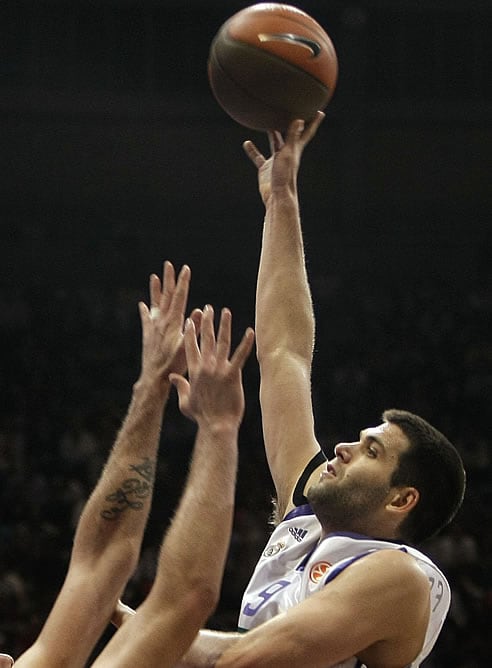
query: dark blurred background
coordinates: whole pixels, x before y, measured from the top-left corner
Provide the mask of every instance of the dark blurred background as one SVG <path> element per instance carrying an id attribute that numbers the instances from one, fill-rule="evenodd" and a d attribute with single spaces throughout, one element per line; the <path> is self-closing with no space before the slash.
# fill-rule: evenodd
<path id="1" fill-rule="evenodd" d="M 140 339 L 137 300 L 146 299 L 148 274 L 160 271 L 163 259 L 192 265 L 193 281 L 190 306 L 227 305 L 233 309 L 235 337 L 254 320 L 254 296 L 262 218 L 255 173 L 240 146 L 249 137 L 267 151 L 266 136 L 240 127 L 219 108 L 208 87 L 206 65 L 211 39 L 228 16 L 251 3 L 213 0 L 1 1 L 0 6 L 0 313 L 2 344 L 0 363 L 0 648 L 17 656 L 37 634 L 64 577 L 78 514 L 95 482 L 126 408 L 139 367 Z M 326 449 L 377 422 L 383 409 L 394 405 L 421 413 L 455 441 L 467 464 L 470 489 L 455 524 L 424 547 L 448 574 L 454 593 L 450 616 L 427 668 L 470 668 L 489 666 L 492 600 L 491 551 L 492 451 L 489 423 L 492 393 L 491 287 L 492 6 L 488 0 L 373 0 L 348 2 L 306 1 L 296 3 L 325 27 L 339 53 L 339 84 L 317 137 L 306 151 L 299 181 L 308 265 L 317 317 L 317 342 L 313 380 L 318 436 Z M 209 625 L 233 630 L 242 591 L 266 537 L 272 487 L 264 456 L 257 396 L 259 374 L 253 357 L 244 373 L 248 406 L 242 432 L 236 520 L 220 606 Z M 193 439 L 193 426 L 180 417 L 173 399 L 164 431 L 158 484 L 139 569 L 128 586 L 126 601 L 137 606 L 150 587 L 161 535 L 179 496 Z"/>

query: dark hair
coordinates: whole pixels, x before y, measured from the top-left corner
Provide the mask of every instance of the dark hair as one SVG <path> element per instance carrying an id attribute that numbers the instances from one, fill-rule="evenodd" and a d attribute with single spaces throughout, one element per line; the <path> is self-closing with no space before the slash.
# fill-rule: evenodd
<path id="1" fill-rule="evenodd" d="M 453 519 L 462 503 L 466 482 L 466 476 L 462 460 L 457 450 L 444 435 L 422 418 L 406 410 L 390 409 L 384 412 L 382 417 L 384 421 L 397 425 L 409 440 L 410 447 L 400 455 L 398 466 L 391 478 L 391 486 L 414 486 L 420 493 L 419 501 L 400 526 L 400 537 L 408 542 L 419 543 L 433 536 Z"/>

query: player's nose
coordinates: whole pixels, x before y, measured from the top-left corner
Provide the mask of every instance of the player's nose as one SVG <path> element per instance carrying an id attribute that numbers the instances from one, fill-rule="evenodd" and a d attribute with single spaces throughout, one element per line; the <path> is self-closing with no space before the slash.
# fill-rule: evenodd
<path id="1" fill-rule="evenodd" d="M 344 463 L 348 463 L 352 457 L 354 449 L 355 443 L 340 443 L 336 445 L 334 450 L 336 457 Z"/>

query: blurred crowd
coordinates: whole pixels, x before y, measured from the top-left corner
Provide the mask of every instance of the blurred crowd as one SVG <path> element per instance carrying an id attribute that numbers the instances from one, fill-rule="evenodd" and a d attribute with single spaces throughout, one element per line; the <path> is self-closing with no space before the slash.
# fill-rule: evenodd
<path id="1" fill-rule="evenodd" d="M 377 423 L 384 408 L 395 407 L 411 409 L 431 421 L 454 441 L 464 458 L 468 474 L 468 494 L 455 523 L 423 547 L 446 572 L 453 590 L 452 608 L 437 647 L 425 664 L 426 668 L 476 668 L 490 665 L 489 631 L 492 626 L 492 447 L 489 420 L 492 392 L 492 339 L 490 335 L 492 292 L 485 277 L 463 286 L 422 276 L 388 286 L 375 279 L 361 284 L 340 273 L 312 276 L 317 322 L 317 341 L 313 373 L 314 403 L 319 440 L 329 454 L 338 440 L 356 437 L 360 428 Z M 136 289 L 87 288 L 75 287 L 48 291 L 42 287 L 0 290 L 0 324 L 3 346 L 0 364 L 2 391 L 0 424 L 0 649 L 17 655 L 35 638 L 64 577 L 79 512 L 96 481 L 123 416 L 139 369 L 140 331 L 136 302 L 147 297 Z M 264 455 L 258 401 L 258 370 L 253 356 L 245 372 L 247 408 L 242 430 L 236 518 L 220 604 L 209 625 L 225 630 L 234 629 L 242 591 L 267 536 L 273 490 Z M 174 399 L 167 410 L 153 508 L 138 568 L 125 593 L 125 601 L 137 606 L 152 582 L 160 536 L 180 495 L 195 430 L 179 413 Z"/>

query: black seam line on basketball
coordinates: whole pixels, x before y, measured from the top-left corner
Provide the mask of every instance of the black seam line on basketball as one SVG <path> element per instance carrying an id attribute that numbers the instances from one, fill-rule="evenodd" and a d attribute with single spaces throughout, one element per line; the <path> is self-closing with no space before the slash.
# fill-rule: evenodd
<path id="1" fill-rule="evenodd" d="M 321 52 L 321 48 L 320 44 L 308 38 L 291 33 L 275 33 L 271 34 L 267 33 L 259 33 L 258 37 L 261 42 L 274 41 L 279 41 L 293 43 L 298 45 L 311 51 L 313 59 L 314 58 L 318 57 Z"/>
<path id="2" fill-rule="evenodd" d="M 282 62 L 284 66 L 293 70 L 299 71 L 300 67 L 295 64 L 290 62 L 271 52 L 263 51 L 263 55 L 273 61 L 278 61 Z M 223 73 L 239 88 L 250 95 L 250 91 L 241 86 L 238 82 L 231 77 L 221 61 L 215 53 L 213 53 L 213 57 Z M 323 89 L 327 91 L 331 90 L 330 86 L 323 82 L 317 77 L 311 73 L 304 70 L 300 70 Z M 257 51 L 258 47 L 246 42 L 241 42 L 242 47 L 246 50 Z M 255 98 L 261 102 L 263 101 L 259 98 Z"/>
<path id="3" fill-rule="evenodd" d="M 242 86 L 234 79 L 230 75 L 216 55 L 212 53 L 212 57 L 215 61 L 216 66 L 221 70 L 223 76 L 228 79 L 231 83 L 244 93 L 248 94 L 253 99 L 260 103 L 267 109 L 269 109 L 275 112 L 285 113 L 289 114 L 288 110 L 281 106 L 273 105 L 262 98 L 253 94 L 247 89 Z M 329 88 L 311 74 L 304 72 L 322 88 L 329 91 Z M 278 56 L 271 54 L 266 55 L 273 60 L 281 60 Z M 295 66 L 282 60 L 284 64 L 293 69 L 297 69 Z M 256 48 L 248 44 L 243 45 L 248 49 L 252 49 Z"/>

